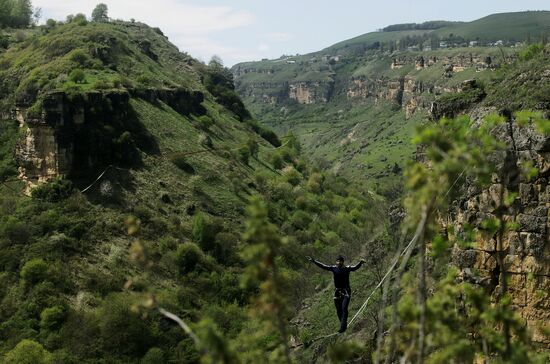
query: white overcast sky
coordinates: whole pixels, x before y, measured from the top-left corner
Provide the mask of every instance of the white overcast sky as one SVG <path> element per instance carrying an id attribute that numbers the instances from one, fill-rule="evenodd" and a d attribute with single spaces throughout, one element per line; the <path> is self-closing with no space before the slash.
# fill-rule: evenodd
<path id="1" fill-rule="evenodd" d="M 550 0 L 497 0 L 493 1 L 463 0 L 456 2 L 436 0 L 397 0 L 385 1 L 351 0 L 332 1 L 322 0 L 280 0 L 276 1 L 254 0 L 39 0 L 33 0 L 33 5 L 42 8 L 42 22 L 49 18 L 64 19 L 68 14 L 83 13 L 89 16 L 97 3 L 102 2 L 108 5 L 110 18 L 128 20 L 132 18 L 162 29 L 173 43 L 193 56 L 208 62 L 213 54 L 221 56 L 226 65 L 230 66 L 238 62 L 278 57 L 283 54 L 306 53 L 319 50 L 337 42 L 396 23 L 419 22 L 430 20 L 455 20 L 470 21 L 494 13 L 529 10 L 550 10 Z"/>

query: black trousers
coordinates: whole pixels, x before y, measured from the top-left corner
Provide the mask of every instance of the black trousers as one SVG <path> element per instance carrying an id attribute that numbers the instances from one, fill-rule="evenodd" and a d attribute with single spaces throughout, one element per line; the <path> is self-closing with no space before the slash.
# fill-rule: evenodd
<path id="1" fill-rule="evenodd" d="M 336 290 L 334 297 L 334 302 L 336 309 L 338 318 L 340 322 L 340 327 L 339 332 L 343 332 L 347 329 L 348 309 L 349 303 L 351 298 L 349 293 L 345 290 Z"/>

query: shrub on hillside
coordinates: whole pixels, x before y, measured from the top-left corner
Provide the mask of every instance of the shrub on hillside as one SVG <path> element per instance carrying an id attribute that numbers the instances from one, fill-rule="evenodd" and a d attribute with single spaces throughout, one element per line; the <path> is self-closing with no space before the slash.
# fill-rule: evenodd
<path id="1" fill-rule="evenodd" d="M 533 44 L 528 47 L 520 52 L 519 54 L 519 58 L 524 61 L 526 61 L 530 60 L 534 58 L 539 54 L 543 52 L 545 47 L 541 44 Z"/>
<path id="2" fill-rule="evenodd" d="M 188 242 L 183 244 L 179 245 L 176 251 L 176 260 L 177 270 L 180 275 L 184 275 L 196 269 L 197 265 L 203 263 L 204 259 L 204 254 L 200 248 L 196 244 Z"/>
<path id="3" fill-rule="evenodd" d="M 40 315 L 40 325 L 41 329 L 50 330 L 55 330 L 59 328 L 65 319 L 66 315 L 66 311 L 64 307 L 60 306 L 56 306 L 47 308 L 42 311 Z"/>
<path id="4" fill-rule="evenodd" d="M 263 172 L 259 172 L 254 175 L 253 179 L 256 186 L 259 191 L 263 193 L 266 191 L 267 186 L 267 182 L 270 178 L 270 177 L 267 173 Z"/>
<path id="5" fill-rule="evenodd" d="M 9 38 L 7 36 L 1 35 L 0 36 L 0 49 L 7 49 L 9 46 Z"/>
<path id="6" fill-rule="evenodd" d="M 39 258 L 35 258 L 25 263 L 21 270 L 20 275 L 23 280 L 28 283 L 33 284 L 46 280 L 48 277 L 48 264 L 44 260 Z"/>
<path id="7" fill-rule="evenodd" d="M 287 181 L 282 181 L 272 180 L 269 184 L 269 193 L 271 201 L 289 201 L 292 197 L 292 193 L 293 187 Z"/>
<path id="8" fill-rule="evenodd" d="M 209 217 L 202 213 L 199 213 L 194 217 L 193 222 L 192 233 L 193 239 L 203 250 L 208 251 L 213 250 L 215 241 L 215 237 L 222 229 L 222 224 L 218 219 L 214 219 Z"/>
<path id="9" fill-rule="evenodd" d="M 299 230 L 303 230 L 307 229 L 308 226 L 312 220 L 309 214 L 308 213 L 301 210 L 297 210 L 292 216 L 292 217 L 290 221 L 291 223 L 294 227 L 295 228 Z"/>
<path id="10" fill-rule="evenodd" d="M 258 157 L 259 147 L 259 145 L 257 141 L 251 138 L 247 141 L 247 145 L 250 155 L 256 158 Z"/>
<path id="11" fill-rule="evenodd" d="M 15 348 L 8 352 L 4 358 L 3 363 L 6 364 L 53 364 L 52 355 L 40 344 L 36 342 L 31 340 L 25 339 L 18 343 Z"/>
<path id="12" fill-rule="evenodd" d="M 280 140 L 275 132 L 271 130 L 265 128 L 261 128 L 260 133 L 259 131 L 260 136 L 271 144 L 275 147 L 279 147 L 282 145 L 281 144 Z"/>
<path id="13" fill-rule="evenodd" d="M 101 342 L 104 350 L 117 355 L 126 355 L 132 357 L 140 357 L 146 353 L 147 349 L 152 343 L 152 336 L 149 327 L 139 314 L 132 310 L 131 303 L 128 296 L 123 294 L 112 294 L 107 296 L 104 302 L 98 311 L 97 317 L 100 331 Z"/>
<path id="14" fill-rule="evenodd" d="M 18 30 L 17 32 L 16 30 L 14 37 L 16 41 L 16 42 L 20 43 L 26 40 L 27 36 L 25 32 L 20 30 Z"/>
<path id="15" fill-rule="evenodd" d="M 69 79 L 73 82 L 79 84 L 85 83 L 86 81 L 86 77 L 85 72 L 81 69 L 73 69 L 69 75 Z"/>
<path id="16" fill-rule="evenodd" d="M 198 142 L 201 146 L 209 148 L 213 148 L 213 142 L 210 136 L 209 136 L 205 134 L 200 134 L 198 140 Z"/>
<path id="17" fill-rule="evenodd" d="M 140 361 L 140 364 L 157 364 L 164 363 L 166 362 L 166 358 L 163 350 L 155 347 L 156 348 L 151 348 Z"/>
<path id="18" fill-rule="evenodd" d="M 215 245 L 212 253 L 214 257 L 219 262 L 226 265 L 230 265 L 238 261 L 237 253 L 238 237 L 230 232 L 219 232 L 215 237 Z"/>
<path id="19" fill-rule="evenodd" d="M 310 177 L 307 183 L 307 189 L 311 192 L 317 194 L 321 193 L 322 191 L 323 181 L 323 177 L 320 173 L 315 173 L 310 176 Z"/>
<path id="20" fill-rule="evenodd" d="M 250 151 L 248 147 L 249 146 L 244 146 L 238 149 L 238 157 L 240 161 L 246 165 L 248 165 L 250 157 Z"/>
<path id="21" fill-rule="evenodd" d="M 138 84 L 142 87 L 149 87 L 154 86 L 154 83 L 151 77 L 150 77 L 147 75 L 143 74 L 139 76 L 138 75 L 137 80 Z"/>
<path id="22" fill-rule="evenodd" d="M 80 13 L 75 14 L 77 15 L 72 16 L 71 21 L 69 22 L 74 23 L 80 26 L 84 26 L 88 24 L 88 21 L 85 14 Z"/>
<path id="23" fill-rule="evenodd" d="M 208 131 L 215 123 L 213 119 L 206 115 L 203 115 L 198 118 L 198 124 L 200 129 L 206 131 Z"/>
<path id="24" fill-rule="evenodd" d="M 72 194 L 73 190 L 73 186 L 71 181 L 62 179 L 57 179 L 49 183 L 41 185 L 37 187 L 32 190 L 32 197 L 35 198 L 51 202 L 57 202 L 63 200 L 67 198 Z"/>
<path id="25" fill-rule="evenodd" d="M 88 62 L 90 59 L 89 55 L 83 50 L 81 49 L 77 49 L 70 53 L 70 59 L 81 66 L 86 66 Z"/>
<path id="26" fill-rule="evenodd" d="M 306 210 L 308 203 L 307 198 L 304 196 L 298 196 L 295 201 L 296 207 L 301 210 Z"/>
<path id="27" fill-rule="evenodd" d="M 0 223 L 0 236 L 5 238 L 9 240 L 13 244 L 24 244 L 28 242 L 31 235 L 27 225 L 14 216 L 10 216 L 5 220 Z"/>
<path id="28" fill-rule="evenodd" d="M 271 154 L 270 158 L 270 162 L 275 169 L 282 169 L 284 166 L 284 161 L 282 157 L 278 152 L 275 152 Z"/>
<path id="29" fill-rule="evenodd" d="M 275 147 L 280 147 L 281 143 L 276 133 L 269 129 L 260 125 L 257 121 L 251 120 L 247 120 L 247 125 L 256 133 L 260 135 L 263 139 L 267 141 Z"/>
<path id="30" fill-rule="evenodd" d="M 95 81 L 92 86 L 93 89 L 99 90 L 103 90 L 110 89 L 114 87 L 111 83 L 105 80 L 100 80 L 102 79 Z"/>
<path id="31" fill-rule="evenodd" d="M 283 170 L 283 178 L 289 183 L 293 186 L 296 186 L 301 182 L 302 178 L 301 174 L 293 167 L 288 167 Z"/>

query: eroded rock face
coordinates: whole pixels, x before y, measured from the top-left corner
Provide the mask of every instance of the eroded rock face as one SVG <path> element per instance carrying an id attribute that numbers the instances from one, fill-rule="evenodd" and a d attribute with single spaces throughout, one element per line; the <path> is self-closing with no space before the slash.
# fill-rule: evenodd
<path id="1" fill-rule="evenodd" d="M 206 111 L 201 104 L 205 97 L 201 92 L 185 90 L 133 90 L 129 93 L 125 91 L 93 92 L 69 96 L 61 92 L 54 92 L 44 95 L 42 99 L 42 109 L 40 115 L 35 115 L 29 111 L 28 104 L 18 104 L 16 117 L 24 134 L 17 146 L 15 156 L 19 166 L 19 177 L 27 182 L 28 190 L 38 184 L 60 177 L 86 177 L 97 169 L 106 167 L 111 164 L 131 166 L 141 163 L 139 150 L 155 153 L 159 150 L 153 138 L 142 125 L 130 105 L 130 94 L 150 102 L 163 101 L 178 112 L 185 115 L 192 114 L 203 115 Z"/>
<path id="2" fill-rule="evenodd" d="M 59 139 L 56 130 L 64 125 L 65 121 L 63 117 L 63 94 L 59 93 L 54 93 L 45 98 L 44 104 L 45 112 L 41 115 L 30 115 L 25 107 L 20 105 L 16 110 L 16 118 L 19 123 L 20 128 L 24 130 L 24 137 L 18 142 L 15 153 L 16 159 L 19 165 L 19 177 L 27 182 L 29 188 L 33 188 L 36 184 L 46 182 L 57 177 L 64 176 L 69 170 L 72 149 L 71 145 L 65 145 L 60 148 Z M 59 115 L 56 119 L 52 114 Z"/>
<path id="3" fill-rule="evenodd" d="M 488 69 L 495 69 L 499 67 L 503 60 L 495 60 L 491 57 L 486 55 L 469 53 L 465 53 L 452 56 L 439 57 L 433 56 L 429 57 L 419 56 L 400 56 L 392 60 L 391 69 L 398 69 L 410 65 L 414 65 L 415 69 L 419 70 L 436 65 L 440 63 L 445 67 L 448 66 L 450 72 L 461 72 L 468 68 L 474 68 L 478 71 L 482 71 Z M 516 56 L 509 56 L 503 61 L 506 63 L 510 63 L 514 61 Z"/>
<path id="4" fill-rule="evenodd" d="M 364 99 L 373 96 L 376 102 L 383 100 L 393 103 L 405 109 L 406 117 L 408 119 L 418 110 L 422 108 L 427 108 L 427 104 L 421 94 L 426 91 L 431 91 L 434 87 L 427 87 L 422 81 L 418 81 L 411 77 L 407 77 L 394 80 L 383 78 L 378 79 L 374 82 L 365 78 L 358 77 L 354 78 L 350 81 L 346 95 L 349 99 L 358 98 Z"/>
<path id="5" fill-rule="evenodd" d="M 410 75 L 403 78 L 393 79 L 381 78 L 373 80 L 363 77 L 352 77 L 348 83 L 346 94 L 349 99 L 365 99 L 369 97 L 374 97 L 376 101 L 383 100 L 391 102 L 403 108 L 407 119 L 413 116 L 417 111 L 422 110 L 428 111 L 433 114 L 437 114 L 437 105 L 433 105 L 426 94 L 440 95 L 446 93 L 464 92 L 469 85 L 464 83 L 453 87 L 444 87 L 431 83 L 427 83 L 417 80 Z M 430 57 L 418 56 L 400 56 L 391 60 L 390 69 L 399 69 L 406 66 L 413 66 L 417 71 L 440 64 L 443 70 L 441 76 L 451 77 L 453 73 L 460 72 L 472 67 L 479 71 L 498 68 L 499 64 L 493 61 L 490 56 L 467 54 L 460 54 L 455 56 L 438 58 L 434 56 Z M 505 61 L 511 63 L 513 57 Z M 469 79 L 466 83 L 471 82 Z"/>
<path id="6" fill-rule="evenodd" d="M 316 104 L 329 102 L 333 94 L 334 88 L 334 83 L 331 79 L 326 81 L 312 81 L 286 82 L 260 82 L 249 84 L 244 90 L 238 82 L 237 89 L 242 96 L 251 98 L 257 101 L 268 104 L 274 104 L 283 103 L 292 100 L 304 105 Z"/>
<path id="7" fill-rule="evenodd" d="M 68 167 L 62 163 L 59 163 L 59 159 L 64 159 L 60 155 L 54 129 L 44 125 L 34 125 L 26 129 L 24 137 L 17 146 L 16 152 L 18 161 L 20 161 L 19 174 L 21 178 L 29 181 L 45 182 L 58 176 L 64 175 Z"/>
<path id="8" fill-rule="evenodd" d="M 313 82 L 309 81 L 302 82 L 292 83 L 289 86 L 289 98 L 292 100 L 296 100 L 299 104 L 304 104 L 327 103 L 332 95 L 333 86 L 333 82 L 323 82 L 317 81 Z"/>
<path id="9" fill-rule="evenodd" d="M 550 243 L 549 239 L 550 225 L 550 138 L 538 134 L 533 127 L 518 127 L 513 121 L 499 127 L 495 132 L 498 139 L 507 142 L 508 151 L 495 157 L 499 172 L 493 176 L 492 184 L 488 188 L 483 190 L 473 185 L 466 188 L 462 199 L 457 203 L 451 223 L 460 236 L 467 223 L 477 229 L 476 238 L 478 244 L 474 249 L 462 250 L 457 244 L 453 250 L 453 261 L 461 269 L 464 279 L 481 285 L 491 293 L 494 300 L 498 299 L 503 283 L 503 279 L 507 279 L 507 290 L 516 309 L 532 332 L 534 341 L 546 346 L 550 346 L 550 340 L 542 334 L 541 328 L 550 323 Z M 504 233 L 502 243 L 497 243 L 499 234 L 492 234 L 482 228 L 483 221 L 490 218 L 498 218 L 500 214 L 505 221 L 516 223 L 518 228 Z M 526 162 L 531 162 L 539 171 L 537 177 L 529 180 L 521 171 Z M 505 207 L 502 202 L 512 194 L 518 195 L 510 207 Z"/>

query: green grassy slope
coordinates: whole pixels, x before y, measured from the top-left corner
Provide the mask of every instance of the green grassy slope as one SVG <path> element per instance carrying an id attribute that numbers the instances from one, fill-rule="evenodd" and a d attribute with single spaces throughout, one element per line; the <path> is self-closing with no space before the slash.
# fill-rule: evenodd
<path id="1" fill-rule="evenodd" d="M 471 22 L 440 29 L 434 31 L 434 34 L 442 36 L 451 33 L 470 39 L 491 40 L 496 40 L 525 41 L 529 34 L 533 41 L 540 40 L 541 34 L 548 34 L 550 23 L 550 11 L 529 11 L 523 12 L 496 14 L 491 15 Z"/>
<path id="2" fill-rule="evenodd" d="M 199 87 L 200 83 L 197 73 L 190 65 L 199 64 L 186 54 L 180 53 L 176 47 L 167 41 L 160 31 L 141 24 L 127 23 L 110 24 L 100 23 L 73 22 L 47 30 L 47 34 L 28 38 L 14 44 L 3 54 L 0 69 L 2 82 L 1 87 L 7 94 L 33 97 L 38 91 L 59 90 L 74 92 L 96 89 L 147 87 L 170 87 L 185 86 L 192 89 Z M 84 79 L 76 83 L 71 77 L 71 73 L 76 69 L 84 71 Z"/>

